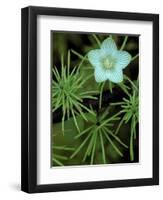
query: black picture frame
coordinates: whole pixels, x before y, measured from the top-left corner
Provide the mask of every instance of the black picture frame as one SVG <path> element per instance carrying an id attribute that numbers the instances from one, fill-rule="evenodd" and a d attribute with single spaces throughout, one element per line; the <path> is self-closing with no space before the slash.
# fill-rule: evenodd
<path id="1" fill-rule="evenodd" d="M 22 69 L 21 74 L 22 79 L 21 82 L 21 153 L 21 190 L 30 193 L 44 192 L 65 191 L 72 190 L 95 189 L 106 188 L 125 187 L 136 186 L 159 185 L 159 14 L 148 14 L 136 13 L 118 12 L 106 11 L 92 10 L 70 9 L 61 8 L 39 7 L 30 6 L 22 9 L 21 16 L 21 65 Z M 49 15 L 62 16 L 81 17 L 109 19 L 137 20 L 140 21 L 151 21 L 153 24 L 153 178 L 145 178 L 125 180 L 104 181 L 72 183 L 38 185 L 37 182 L 37 15 Z"/>

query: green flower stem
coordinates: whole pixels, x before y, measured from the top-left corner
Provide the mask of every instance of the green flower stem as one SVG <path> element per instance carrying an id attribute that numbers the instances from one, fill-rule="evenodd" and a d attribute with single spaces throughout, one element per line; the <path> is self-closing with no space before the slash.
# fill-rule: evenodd
<path id="1" fill-rule="evenodd" d="M 108 133 L 118 142 L 120 143 L 118 144 L 120 144 L 127 149 L 128 149 L 128 146 L 119 139 L 120 138 L 115 135 L 109 130 L 108 129 Z"/>
<path id="2" fill-rule="evenodd" d="M 101 47 L 101 43 L 97 36 L 94 34 L 92 34 L 92 35 L 97 43 L 99 47 Z"/>
<path id="3" fill-rule="evenodd" d="M 70 65 L 71 55 L 70 50 L 68 50 L 67 63 L 67 77 L 69 75 L 70 71 Z"/>
<path id="4" fill-rule="evenodd" d="M 131 130 L 130 143 L 130 160 L 133 161 L 134 159 L 134 152 L 133 148 L 134 136 L 134 126 L 133 128 L 134 119 L 132 118 L 131 126 Z"/>
<path id="5" fill-rule="evenodd" d="M 70 157 L 71 159 L 78 153 L 88 140 L 91 136 L 91 132 L 90 134 L 88 134 L 86 138 L 81 144 Z"/>
<path id="6" fill-rule="evenodd" d="M 120 138 L 116 136 L 116 135 L 112 133 L 113 132 L 105 127 L 102 128 L 107 132 L 105 133 L 107 133 L 111 136 L 120 144 L 127 149 L 128 149 L 128 146 L 120 140 Z"/>
<path id="7" fill-rule="evenodd" d="M 62 122 L 62 132 L 64 136 L 64 127 L 65 115 L 65 111 L 63 111 Z"/>
<path id="8" fill-rule="evenodd" d="M 87 53 L 81 60 L 78 67 L 78 72 L 84 62 L 87 61 Z"/>
<path id="9" fill-rule="evenodd" d="M 95 135 L 93 147 L 91 156 L 91 160 L 90 164 L 93 164 L 95 152 L 96 147 L 97 137 L 98 135 L 96 131 L 95 134 Z"/>
<path id="10" fill-rule="evenodd" d="M 90 130 L 92 129 L 92 127 L 88 127 L 88 128 L 81 132 L 79 133 L 81 134 L 76 135 L 75 138 L 76 139 L 80 137 L 86 133 Z"/>
<path id="11" fill-rule="evenodd" d="M 95 141 L 96 132 L 95 131 L 92 135 L 92 136 L 87 149 L 84 156 L 82 161 L 84 162 L 85 161 L 87 156 L 89 156 L 93 147 L 93 145 Z"/>
<path id="12" fill-rule="evenodd" d="M 122 118 L 122 119 L 118 125 L 118 126 L 115 132 L 115 135 L 117 135 L 124 121 L 124 118 Z"/>
<path id="13" fill-rule="evenodd" d="M 100 117 L 101 122 L 108 114 L 109 112 L 109 107 L 105 109 L 105 110 Z"/>
<path id="14" fill-rule="evenodd" d="M 120 49 L 122 51 L 124 49 L 128 39 L 128 36 L 125 36 L 124 40 Z"/>
<path id="15" fill-rule="evenodd" d="M 88 153 L 88 157 L 90 155 L 93 147 L 94 142 L 95 144 L 96 136 L 96 130 L 92 130 L 92 140 L 90 146 L 89 144 Z"/>
<path id="16" fill-rule="evenodd" d="M 62 102 L 63 105 L 62 110 L 63 114 L 62 119 L 62 132 L 64 136 L 64 124 L 66 112 L 65 105 L 65 101 L 63 97 Z"/>
<path id="17" fill-rule="evenodd" d="M 75 55 L 79 57 L 80 59 L 84 59 L 87 60 L 89 59 L 85 58 L 86 57 L 82 55 L 76 51 L 72 49 L 71 48 L 71 52 Z"/>
<path id="18" fill-rule="evenodd" d="M 113 103 L 110 103 L 111 106 L 115 106 L 125 104 L 124 102 L 117 102 Z"/>
<path id="19" fill-rule="evenodd" d="M 90 91 L 87 91 L 81 92 L 81 95 L 85 94 L 84 95 L 92 93 L 93 94 L 98 94 L 98 91 L 88 90 Z"/>
<path id="20" fill-rule="evenodd" d="M 131 81 L 125 74 L 124 77 L 127 81 L 131 82 L 130 83 L 137 92 L 138 90 L 138 89 L 136 85 L 135 85 L 133 81 Z"/>
<path id="21" fill-rule="evenodd" d="M 64 55 L 62 53 L 61 58 L 61 76 L 63 80 L 65 79 L 65 75 L 64 62 Z"/>
<path id="22" fill-rule="evenodd" d="M 101 85 L 100 90 L 99 103 L 99 109 L 101 109 L 102 103 L 102 96 L 103 90 L 105 83 L 104 81 L 102 84 L 99 85 Z"/>
<path id="23" fill-rule="evenodd" d="M 124 92 L 129 96 L 130 96 L 130 95 L 124 83 L 122 82 L 120 83 L 119 84 L 119 85 Z"/>
<path id="24" fill-rule="evenodd" d="M 97 127 L 97 130 L 101 129 L 101 128 L 109 122 L 112 121 L 114 121 L 120 119 L 116 117 L 122 113 L 119 113 L 121 112 L 117 113 L 103 122 Z"/>
<path id="25" fill-rule="evenodd" d="M 78 103 L 80 106 L 88 112 L 95 116 L 96 116 L 96 114 L 85 106 L 83 105 L 84 104 Z"/>
<path id="26" fill-rule="evenodd" d="M 59 146 L 54 146 L 52 147 L 53 149 L 62 150 L 73 151 L 75 149 L 73 147 Z"/>
<path id="27" fill-rule="evenodd" d="M 102 155 L 104 164 L 106 163 L 105 150 L 103 139 L 101 130 L 99 130 L 100 135 L 100 139 L 102 151 Z"/>
<path id="28" fill-rule="evenodd" d="M 74 121 L 76 127 L 78 131 L 79 133 L 80 131 L 80 129 L 77 122 L 73 109 L 71 109 L 71 111 Z"/>
<path id="29" fill-rule="evenodd" d="M 134 61 L 137 57 L 138 59 L 139 54 L 135 55 L 134 57 L 132 57 L 131 61 Z"/>
<path id="30" fill-rule="evenodd" d="M 130 138 L 130 160 L 133 161 L 134 159 L 133 145 L 133 136 L 134 132 L 132 130 Z"/>
<path id="31" fill-rule="evenodd" d="M 62 160 L 67 160 L 67 157 L 65 156 L 55 154 L 55 157 Z"/>
<path id="32" fill-rule="evenodd" d="M 79 115 L 79 112 L 80 114 L 83 118 L 85 121 L 89 121 L 88 120 L 85 115 L 82 111 L 81 108 L 78 107 L 77 110 L 78 108 L 78 112 L 74 110 L 75 114 L 78 115 Z M 76 107 L 76 106 L 75 105 L 75 107 Z"/>
<path id="33" fill-rule="evenodd" d="M 133 118 L 133 122 L 132 123 L 134 124 L 132 124 L 134 135 L 134 139 L 136 139 L 136 127 L 137 121 L 136 120 L 136 116 L 134 114 Z"/>
<path id="34" fill-rule="evenodd" d="M 136 127 L 134 130 L 134 139 L 136 139 Z"/>
<path id="35" fill-rule="evenodd" d="M 63 163 L 58 160 L 59 159 L 54 158 L 51 160 L 60 166 L 64 166 Z"/>
<path id="36" fill-rule="evenodd" d="M 64 155 L 60 154 L 59 154 L 55 151 L 57 150 L 62 151 L 64 154 L 64 152 L 68 152 L 70 153 L 75 150 L 74 149 L 73 147 L 68 147 L 64 145 L 62 146 L 55 146 L 54 143 L 52 147 L 53 151 L 52 158 L 52 162 L 54 163 L 53 165 L 65 166 L 64 165 L 62 162 L 63 161 L 68 160 L 69 156 L 68 158 L 67 156 L 63 154 Z"/>
<path id="37" fill-rule="evenodd" d="M 116 147 L 116 146 L 107 134 L 104 132 L 105 136 L 114 149 L 122 158 L 123 156 L 122 152 Z"/>

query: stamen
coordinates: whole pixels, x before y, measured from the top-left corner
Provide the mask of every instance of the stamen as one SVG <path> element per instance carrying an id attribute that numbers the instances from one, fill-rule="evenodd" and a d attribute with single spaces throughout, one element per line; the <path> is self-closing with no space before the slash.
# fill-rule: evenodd
<path id="1" fill-rule="evenodd" d="M 103 65 L 105 69 L 111 69 L 114 65 L 114 59 L 110 57 L 106 57 L 103 61 Z"/>

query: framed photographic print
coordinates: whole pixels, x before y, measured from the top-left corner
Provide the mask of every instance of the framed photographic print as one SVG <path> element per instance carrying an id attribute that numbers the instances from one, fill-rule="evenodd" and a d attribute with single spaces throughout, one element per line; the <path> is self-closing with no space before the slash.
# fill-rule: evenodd
<path id="1" fill-rule="evenodd" d="M 159 185 L 159 16 L 155 14 L 129 13 L 119 12 L 40 7 L 32 7 L 22 8 L 22 158 L 22 190 L 29 193 L 74 190 L 106 188 L 153 185 Z"/>

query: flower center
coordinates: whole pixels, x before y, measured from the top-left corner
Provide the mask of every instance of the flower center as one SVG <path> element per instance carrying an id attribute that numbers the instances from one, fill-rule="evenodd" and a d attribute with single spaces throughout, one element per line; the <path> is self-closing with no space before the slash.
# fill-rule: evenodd
<path id="1" fill-rule="evenodd" d="M 114 67 L 115 61 L 114 59 L 110 57 L 107 57 L 103 59 L 103 67 L 106 69 L 110 69 Z"/>

